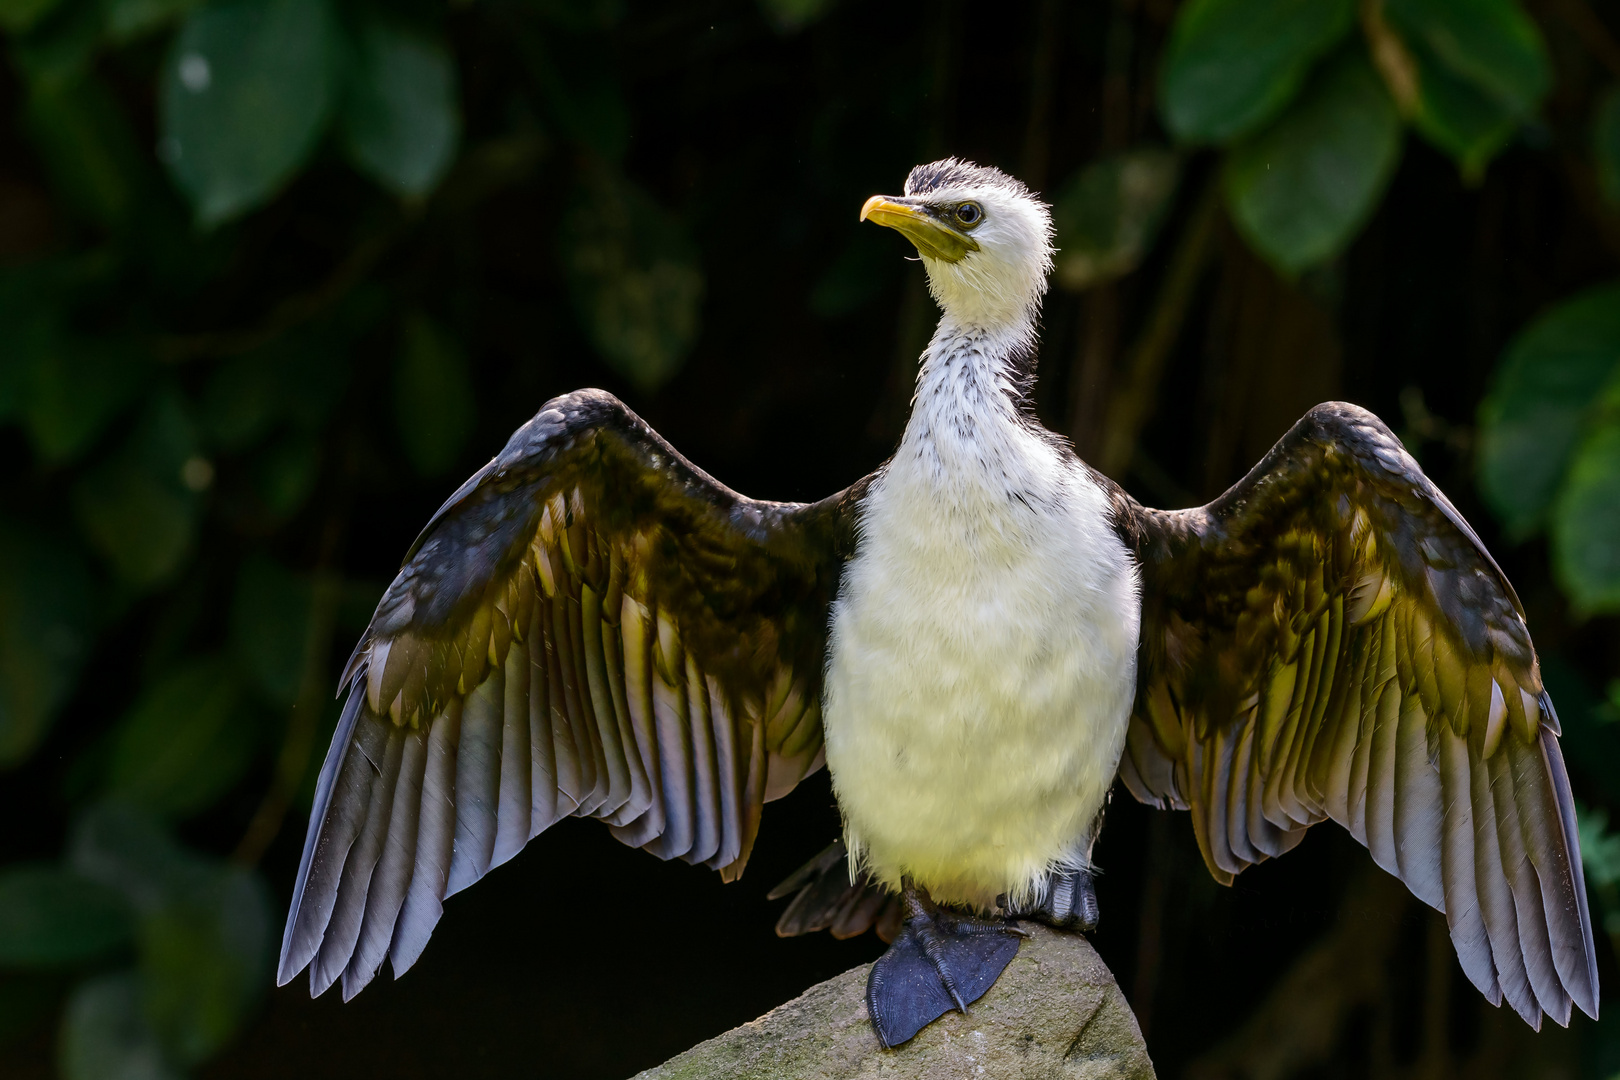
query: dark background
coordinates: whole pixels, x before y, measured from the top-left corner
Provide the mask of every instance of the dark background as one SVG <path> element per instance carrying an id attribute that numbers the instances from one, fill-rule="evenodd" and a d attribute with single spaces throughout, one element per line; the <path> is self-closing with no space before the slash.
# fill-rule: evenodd
<path id="1" fill-rule="evenodd" d="M 1159 120 L 1159 71 L 1177 6 L 1168 0 L 922 5 L 474 1 L 399 9 L 454 57 L 461 128 L 455 161 L 427 194 L 391 194 L 349 163 L 337 133 L 314 140 L 293 174 L 229 220 L 201 227 L 153 148 L 164 138 L 161 90 L 183 4 L 141 36 L 90 46 L 74 71 L 111 109 L 77 133 L 45 106 L 38 56 L 86 2 L 61 5 L 10 35 L 0 121 L 0 243 L 10 396 L 0 398 L 0 503 L 21 565 L 57 565 L 79 637 L 45 731 L 0 774 L 0 866 L 74 866 L 75 823 L 106 804 L 148 820 L 196 865 L 247 884 L 268 922 L 234 954 L 234 1009 L 191 1051 L 174 1049 L 187 1021 L 128 1013 L 168 1065 L 204 1076 L 628 1076 L 878 954 L 876 940 L 776 939 L 766 890 L 837 835 L 838 821 L 824 773 L 766 809 L 755 857 L 741 883 L 618 847 L 599 825 L 567 820 L 448 907 L 422 962 L 400 982 L 381 978 L 350 1004 L 269 985 L 268 964 L 301 852 L 310 781 L 335 715 L 329 688 L 397 560 L 439 502 L 551 396 L 587 385 L 616 392 L 698 465 L 752 497 L 814 500 L 871 472 L 895 446 L 933 309 L 902 239 L 855 220 L 868 194 L 898 191 L 910 166 L 950 153 L 1007 169 L 1052 197 L 1103 155 L 1171 143 Z M 1389 186 L 1333 256 L 1289 277 L 1255 252 L 1219 205 L 1221 149 L 1185 146 L 1157 237 L 1131 272 L 1046 300 L 1037 406 L 1093 462 L 1122 430 L 1126 453 L 1105 464 L 1144 503 L 1202 503 L 1234 480 L 1312 403 L 1342 397 L 1381 414 L 1481 533 L 1521 593 L 1561 713 L 1574 782 L 1584 803 L 1608 805 L 1619 768 L 1601 697 L 1620 670 L 1620 634 L 1613 616 L 1578 617 L 1552 575 L 1545 538 L 1509 544 L 1475 490 L 1475 418 L 1504 348 L 1539 312 L 1617 272 L 1620 214 L 1599 195 L 1585 135 L 1596 98 L 1619 76 L 1615 8 L 1561 1 L 1525 5 L 1546 39 L 1553 89 L 1477 180 L 1422 137 L 1406 136 Z M 1485 1005 L 1457 968 L 1440 917 L 1409 898 L 1333 825 L 1223 890 L 1204 871 L 1185 817 L 1138 807 L 1118 789 L 1098 852 L 1102 924 L 1093 939 L 1137 1010 L 1161 1076 L 1610 1076 L 1620 1065 L 1602 1027 L 1585 1020 L 1533 1036 L 1514 1015 Z M 72 1047 L 108 1035 L 69 1019 L 86 984 L 127 969 L 149 986 L 206 965 L 222 945 L 193 940 L 177 975 L 152 961 L 151 906 L 136 908 L 132 930 L 53 956 L 0 962 L 0 1073 L 99 1076 Z M 592 296 L 659 259 L 702 275 L 697 327 L 668 349 L 668 376 L 602 347 Z M 173 556 L 134 570 L 117 552 L 160 513 L 127 509 L 111 541 L 96 508 L 98 470 L 140 459 L 157 402 L 179 402 L 188 434 L 162 479 L 185 508 Z M 648 206 L 619 271 L 580 272 L 581 221 L 599 204 Z M 154 690 L 202 656 L 239 689 L 219 719 L 199 718 Z M 46 388 L 65 364 L 67 410 L 89 434 L 55 437 Z M 195 740 L 153 765 L 142 741 L 196 729 Z M 84 178 L 128 189 L 122 203 L 75 189 Z M 197 775 L 213 778 L 207 795 L 165 795 Z M 1612 952 L 1599 940 L 1603 985 L 1620 986 Z M 339 8 L 350 29 L 370 8 Z"/>

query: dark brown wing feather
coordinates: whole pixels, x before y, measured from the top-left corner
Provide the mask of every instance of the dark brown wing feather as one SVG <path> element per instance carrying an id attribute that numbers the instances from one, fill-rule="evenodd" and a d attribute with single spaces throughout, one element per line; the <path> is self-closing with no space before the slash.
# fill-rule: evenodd
<path id="1" fill-rule="evenodd" d="M 347 999 L 372 979 L 387 956 L 398 975 L 414 963 L 441 915 L 443 898 L 469 886 L 561 816 L 601 818 L 627 844 L 739 876 L 749 856 L 764 802 L 784 794 L 823 763 L 819 697 L 828 609 L 852 537 L 848 507 L 854 492 L 810 506 L 753 501 L 736 495 L 688 463 L 611 394 L 583 391 L 553 400 L 440 509 L 409 553 L 344 673 L 349 697 L 322 772 L 280 960 L 281 984 L 309 965 L 316 995 L 341 977 Z"/>
<path id="2" fill-rule="evenodd" d="M 1489 1000 L 1507 1002 L 1534 1027 L 1544 1013 L 1565 1025 L 1573 1004 L 1597 1016 L 1597 975 L 1571 796 L 1558 744 L 1558 727 L 1516 594 L 1470 527 L 1377 417 L 1354 406 L 1332 402 L 1309 412 L 1240 483 L 1207 507 L 1177 512 L 1145 510 L 1118 494 L 1116 518 L 1140 557 L 1144 599 L 1138 692 L 1120 775 L 1138 800 L 1192 811 L 1198 842 L 1211 872 L 1221 881 L 1298 843 L 1308 826 L 1330 817 L 1367 846 L 1377 862 L 1446 916 L 1463 969 Z"/>

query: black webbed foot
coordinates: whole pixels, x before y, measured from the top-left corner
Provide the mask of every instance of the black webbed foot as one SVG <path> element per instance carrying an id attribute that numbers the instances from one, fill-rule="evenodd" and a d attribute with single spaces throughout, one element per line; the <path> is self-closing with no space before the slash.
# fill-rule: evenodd
<path id="1" fill-rule="evenodd" d="M 1088 933 L 1097 927 L 1099 916 L 1099 909 L 1095 890 L 1093 873 L 1089 870 L 1082 869 L 1052 874 L 1042 902 L 1008 911 L 1011 917 L 1037 919 L 1060 929 L 1075 929 Z M 1008 908 L 1005 898 L 1001 898 L 1001 907 Z"/>
<path id="2" fill-rule="evenodd" d="M 942 911 L 921 890 L 908 886 L 903 895 L 905 918 L 898 936 L 872 969 L 867 988 L 867 1006 L 881 1045 L 889 1049 L 908 1041 L 924 1027 L 953 1008 L 965 1012 L 967 1006 L 985 994 L 1017 952 L 1024 932 L 1000 919 L 988 920 Z"/>

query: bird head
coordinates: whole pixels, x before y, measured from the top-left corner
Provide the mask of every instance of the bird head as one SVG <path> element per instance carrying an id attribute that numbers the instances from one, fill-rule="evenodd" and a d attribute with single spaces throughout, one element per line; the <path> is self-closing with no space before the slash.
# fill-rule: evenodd
<path id="1" fill-rule="evenodd" d="M 1031 317 L 1045 291 L 1052 266 L 1052 226 L 1048 207 L 1021 182 L 996 169 L 950 158 L 912 169 L 901 196 L 873 196 L 863 206 L 860 217 L 900 231 L 916 246 L 925 266 L 932 295 L 950 319 L 981 326 L 1022 325 Z"/>

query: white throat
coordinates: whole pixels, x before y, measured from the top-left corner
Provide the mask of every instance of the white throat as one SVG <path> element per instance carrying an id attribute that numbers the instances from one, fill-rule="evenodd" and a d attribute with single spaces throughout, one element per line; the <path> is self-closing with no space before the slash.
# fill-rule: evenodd
<path id="1" fill-rule="evenodd" d="M 940 323 L 923 356 L 908 423 L 890 471 L 919 472 L 917 479 L 938 485 L 942 495 L 1007 497 L 1009 492 L 1031 492 L 1061 478 L 1051 471 L 1060 464 L 1057 448 L 1020 413 L 1017 358 L 1033 347 L 1033 318 L 987 325 L 959 321 L 947 315 Z M 1047 474 L 1044 478 L 1033 475 L 1032 470 Z"/>

